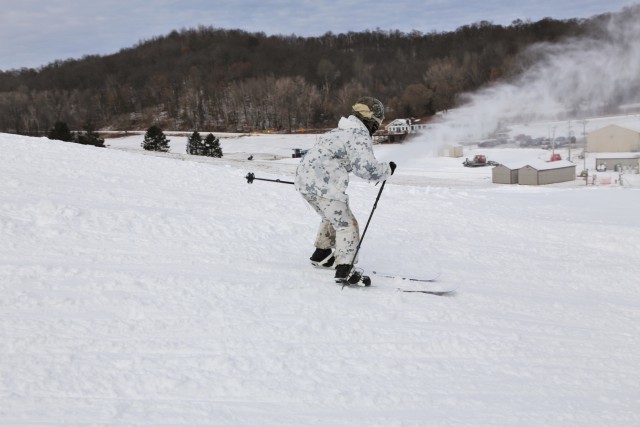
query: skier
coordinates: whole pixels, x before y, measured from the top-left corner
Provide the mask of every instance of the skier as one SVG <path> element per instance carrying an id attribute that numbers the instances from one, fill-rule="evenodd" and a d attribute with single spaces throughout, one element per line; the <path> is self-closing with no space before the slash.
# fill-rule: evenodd
<path id="1" fill-rule="evenodd" d="M 364 96 L 353 105 L 351 114 L 348 118 L 342 117 L 338 123 L 338 127 L 322 135 L 317 143 L 305 154 L 296 171 L 295 188 L 322 218 L 315 242 L 316 248 L 310 259 L 313 265 L 329 268 L 335 268 L 335 280 L 339 283 L 345 282 L 356 283 L 359 279 L 352 266 L 358 261 L 354 259 L 360 238 L 358 224 L 349 207 L 346 191 L 348 185 L 350 172 L 363 179 L 370 181 L 378 181 L 385 180 L 393 174 L 396 166 L 394 162 L 386 163 L 378 162 L 373 153 L 372 136 L 384 120 L 384 106 L 378 99 Z"/>

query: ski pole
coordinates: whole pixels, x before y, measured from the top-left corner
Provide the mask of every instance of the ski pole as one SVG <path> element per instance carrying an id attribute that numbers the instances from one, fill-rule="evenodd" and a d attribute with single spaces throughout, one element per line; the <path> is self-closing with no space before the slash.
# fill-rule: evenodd
<path id="1" fill-rule="evenodd" d="M 355 252 L 354 256 L 350 265 L 350 270 L 353 269 L 355 262 L 363 241 L 374 212 L 377 207 L 378 202 L 380 198 L 386 183 L 386 179 L 382 184 L 379 191 L 374 203 L 372 210 L 370 214 L 362 235 L 359 242 Z"/>
<path id="2" fill-rule="evenodd" d="M 254 180 L 266 181 L 279 183 L 286 184 L 294 184 L 294 182 L 289 181 L 285 181 L 278 179 L 273 180 L 273 179 L 256 178 L 254 174 L 255 173 L 247 173 L 249 174 L 245 177 L 247 180 L 247 184 L 252 184 Z"/>

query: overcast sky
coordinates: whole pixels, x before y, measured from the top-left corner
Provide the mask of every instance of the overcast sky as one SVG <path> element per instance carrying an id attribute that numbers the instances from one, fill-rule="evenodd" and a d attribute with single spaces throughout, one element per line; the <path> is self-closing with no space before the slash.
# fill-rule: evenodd
<path id="1" fill-rule="evenodd" d="M 93 54 L 103 55 L 113 53 L 154 36 L 166 35 L 174 29 L 193 28 L 199 25 L 284 35 L 318 36 L 330 31 L 334 33 L 381 29 L 408 32 L 415 30 L 425 33 L 451 31 L 461 26 L 484 20 L 508 26 L 515 19 L 536 21 L 546 17 L 561 19 L 589 17 L 599 13 L 620 11 L 626 5 L 637 4 L 640 0 L 390 0 L 383 1 L 343 0 L 148 0 L 0 0 L 0 70 L 42 66 L 58 59 L 78 58 Z"/>

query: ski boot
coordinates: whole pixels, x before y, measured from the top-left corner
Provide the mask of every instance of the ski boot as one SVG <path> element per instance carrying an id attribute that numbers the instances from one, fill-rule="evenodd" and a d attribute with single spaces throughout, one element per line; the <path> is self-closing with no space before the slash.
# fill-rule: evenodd
<path id="1" fill-rule="evenodd" d="M 361 270 L 357 269 L 354 269 L 352 265 L 346 264 L 341 264 L 336 267 L 336 272 L 334 278 L 337 284 L 341 284 L 344 286 L 362 286 L 366 287 L 371 285 L 371 281 L 369 277 L 363 275 Z"/>
<path id="2" fill-rule="evenodd" d="M 319 268 L 330 268 L 328 269 L 334 268 L 335 257 L 333 255 L 333 249 L 329 248 L 330 249 L 324 249 L 316 248 L 315 252 L 314 252 L 310 258 L 312 265 Z"/>

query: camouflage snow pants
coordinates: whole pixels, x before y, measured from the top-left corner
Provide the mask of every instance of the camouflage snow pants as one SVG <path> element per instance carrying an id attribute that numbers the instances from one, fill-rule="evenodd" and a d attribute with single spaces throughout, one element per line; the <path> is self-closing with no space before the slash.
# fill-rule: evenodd
<path id="1" fill-rule="evenodd" d="M 316 195 L 302 194 L 303 198 L 307 201 L 322 218 L 315 242 L 315 247 L 322 249 L 335 248 L 336 265 L 345 264 L 351 264 L 359 242 L 359 229 L 357 221 L 350 209 L 347 203 L 315 196 Z"/>

